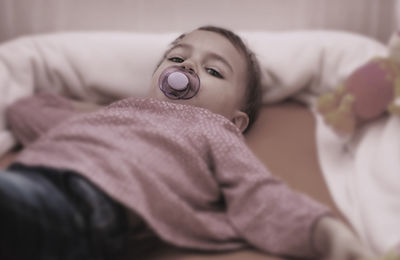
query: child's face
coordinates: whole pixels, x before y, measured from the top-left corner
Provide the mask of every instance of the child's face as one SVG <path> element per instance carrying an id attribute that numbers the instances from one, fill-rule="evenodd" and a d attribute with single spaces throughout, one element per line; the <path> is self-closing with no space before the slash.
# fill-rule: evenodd
<path id="1" fill-rule="evenodd" d="M 192 105 L 208 109 L 215 113 L 225 116 L 235 124 L 243 131 L 246 127 L 248 123 L 248 116 L 239 109 L 243 105 L 246 85 L 246 64 L 243 55 L 224 37 L 214 32 L 197 30 L 188 34 L 166 53 L 166 57 L 161 63 L 153 75 L 150 97 L 162 100 Z M 184 100 L 172 100 L 166 97 L 159 88 L 158 83 L 159 76 L 166 68 L 177 65 L 182 66 L 195 70 L 200 79 L 200 89 L 196 96 L 190 99 Z"/>

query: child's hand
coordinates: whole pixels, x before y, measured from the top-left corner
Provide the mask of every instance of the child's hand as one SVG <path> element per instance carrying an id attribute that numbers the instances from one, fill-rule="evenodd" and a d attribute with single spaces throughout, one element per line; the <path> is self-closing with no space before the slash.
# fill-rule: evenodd
<path id="1" fill-rule="evenodd" d="M 375 257 L 371 251 L 363 246 L 355 235 L 346 225 L 335 219 L 330 217 L 322 217 L 316 225 L 313 236 L 314 246 L 319 253 L 322 260 L 355 260 L 370 259 Z"/>

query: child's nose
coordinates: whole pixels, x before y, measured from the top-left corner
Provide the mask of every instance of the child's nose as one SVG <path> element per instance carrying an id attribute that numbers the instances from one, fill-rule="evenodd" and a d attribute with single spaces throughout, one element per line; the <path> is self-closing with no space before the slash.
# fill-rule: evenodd
<path id="1" fill-rule="evenodd" d="M 188 60 L 185 60 L 181 65 L 182 68 L 189 71 L 196 73 L 197 73 L 197 69 L 194 63 Z"/>

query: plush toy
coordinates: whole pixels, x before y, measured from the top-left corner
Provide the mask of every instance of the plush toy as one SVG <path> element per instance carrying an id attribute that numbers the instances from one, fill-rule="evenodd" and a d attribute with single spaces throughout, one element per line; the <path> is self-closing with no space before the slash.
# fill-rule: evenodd
<path id="1" fill-rule="evenodd" d="M 319 97 L 317 105 L 318 111 L 323 115 L 325 122 L 333 128 L 338 134 L 345 135 L 351 135 L 359 125 L 377 118 L 385 113 L 400 115 L 400 32 L 393 35 L 389 43 L 389 53 L 387 57 L 378 57 L 371 60 L 354 71 L 335 91 L 323 95 Z"/>

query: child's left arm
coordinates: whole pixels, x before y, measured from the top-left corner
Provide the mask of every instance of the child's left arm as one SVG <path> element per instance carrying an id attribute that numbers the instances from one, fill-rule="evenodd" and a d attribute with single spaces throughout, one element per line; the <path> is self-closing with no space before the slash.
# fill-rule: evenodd
<path id="1" fill-rule="evenodd" d="M 225 199 L 228 217 L 238 234 L 250 244 L 262 250 L 276 255 L 306 258 L 313 258 L 320 254 L 324 259 L 347 260 L 354 256 L 360 257 L 369 255 L 366 249 L 362 248 L 357 239 L 347 227 L 331 217 L 330 210 L 321 204 L 304 194 L 296 192 L 288 187 L 285 183 L 271 175 L 262 163 L 257 159 L 244 142 L 241 141 L 232 133 L 219 136 L 212 149 L 214 162 L 215 176 L 220 186 Z"/>

